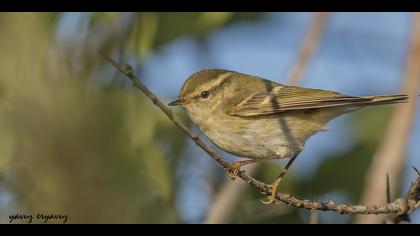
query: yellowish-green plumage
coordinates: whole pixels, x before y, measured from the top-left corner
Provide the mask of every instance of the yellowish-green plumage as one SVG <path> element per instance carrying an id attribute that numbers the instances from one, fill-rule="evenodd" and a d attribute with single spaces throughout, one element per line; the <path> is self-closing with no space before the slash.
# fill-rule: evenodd
<path id="1" fill-rule="evenodd" d="M 308 138 L 322 129 L 328 121 L 342 114 L 353 111 L 368 105 L 376 105 L 403 102 L 407 100 L 407 95 L 372 96 L 364 97 L 350 96 L 331 91 L 282 85 L 259 77 L 226 70 L 213 69 L 200 71 L 190 76 L 183 85 L 179 97 L 179 103 L 187 110 L 190 117 L 193 121 L 214 143 L 222 149 L 239 157 L 244 157 L 254 159 L 277 159 L 290 157 L 302 150 L 305 143 Z M 208 93 L 208 97 L 201 96 L 203 92 Z"/>
<path id="2" fill-rule="evenodd" d="M 262 78 L 232 71 L 216 69 L 200 71 L 190 76 L 185 82 L 180 91 L 179 100 L 168 105 L 182 105 L 187 111 L 193 122 L 220 148 L 239 157 L 251 158 L 251 160 L 237 162 L 233 164 L 234 171 L 228 171 L 228 175 L 233 179 L 237 176 L 242 165 L 268 159 L 274 159 L 291 158 L 279 176 L 271 185 L 272 191 L 266 203 L 274 202 L 278 185 L 297 156 L 302 150 L 307 139 L 323 129 L 324 125 L 332 119 L 340 115 L 371 105 L 378 105 L 404 102 L 409 98 L 405 95 L 369 96 L 364 97 L 350 96 L 331 91 L 282 85 Z"/>

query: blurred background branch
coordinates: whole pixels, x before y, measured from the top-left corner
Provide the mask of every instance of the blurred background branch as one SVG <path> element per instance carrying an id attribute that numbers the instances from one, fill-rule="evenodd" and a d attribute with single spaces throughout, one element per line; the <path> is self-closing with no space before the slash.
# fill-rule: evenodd
<path id="1" fill-rule="evenodd" d="M 407 60 L 405 68 L 404 83 L 401 93 L 407 94 L 410 98 L 410 102 L 395 107 L 385 135 L 380 146 L 374 156 L 367 173 L 362 199 L 363 204 L 381 203 L 386 201 L 386 174 L 388 173 L 390 177 L 390 184 L 391 194 L 395 195 L 400 190 L 401 176 L 402 172 L 405 167 L 406 147 L 409 136 L 412 130 L 418 94 L 420 87 L 420 67 L 417 65 L 420 60 L 420 13 L 413 13 L 412 22 L 411 26 L 412 30 L 409 47 L 407 51 Z M 383 220 L 383 216 L 358 216 L 356 223 L 381 223 Z"/>
<path id="2" fill-rule="evenodd" d="M 319 12 L 317 13 L 313 13 L 314 17 L 311 23 L 308 28 L 307 33 L 304 39 L 300 50 L 297 56 L 297 62 L 291 70 L 291 73 L 289 77 L 288 85 L 292 85 L 297 86 L 302 79 L 303 79 L 306 67 L 319 45 L 319 42 L 326 26 L 327 19 L 329 14 L 328 12 Z"/>

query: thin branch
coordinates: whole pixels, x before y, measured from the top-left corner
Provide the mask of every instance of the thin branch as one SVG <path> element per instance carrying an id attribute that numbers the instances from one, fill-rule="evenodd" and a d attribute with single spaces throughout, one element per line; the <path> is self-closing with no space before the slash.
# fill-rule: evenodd
<path id="1" fill-rule="evenodd" d="M 412 98 L 410 102 L 396 106 L 394 110 L 385 135 L 379 147 L 374 156 L 366 176 L 366 180 L 361 203 L 368 204 L 380 202 L 385 202 L 384 194 L 379 194 L 385 192 L 385 185 L 379 184 L 382 180 L 385 173 L 389 173 L 391 177 L 397 179 L 391 180 L 390 187 L 394 192 L 398 189 L 396 185 L 399 181 L 398 180 L 401 176 L 402 169 L 404 168 L 406 147 L 407 141 L 411 132 L 411 128 L 414 120 L 418 90 L 420 87 L 420 67 L 417 65 L 420 60 L 420 13 L 414 13 L 412 24 L 412 32 L 409 38 L 410 42 L 408 52 L 403 85 L 402 92 Z M 361 216 L 355 221 L 358 223 L 378 223 L 382 222 L 382 217 L 375 217 Z"/>
<path id="2" fill-rule="evenodd" d="M 402 214 L 409 213 L 420 206 L 418 199 L 417 200 L 405 199 L 398 199 L 389 204 L 379 205 L 372 205 L 368 206 L 362 205 L 337 204 L 332 201 L 324 202 L 326 203 L 297 198 L 284 193 L 277 193 L 276 198 L 277 200 L 276 204 L 282 202 L 294 207 L 312 210 L 329 211 L 333 211 L 342 214 L 386 214 L 391 213 Z M 188 128 L 177 120 L 170 109 L 162 102 L 143 84 L 138 80 L 134 74 L 132 67 L 128 65 L 121 66 L 108 56 L 104 55 L 104 56 L 114 67 L 131 80 L 133 86 L 139 89 L 158 107 L 165 113 L 167 117 L 213 159 L 227 169 L 233 169 L 219 154 L 214 151 L 207 145 L 194 133 Z M 254 187 L 264 194 L 270 194 L 272 190 L 266 183 L 257 180 L 242 171 L 238 175 L 242 180 Z M 410 193 L 420 191 L 420 175 L 416 181 L 416 185 L 412 185 L 408 193 Z M 407 204 L 402 204 L 403 202 Z"/>

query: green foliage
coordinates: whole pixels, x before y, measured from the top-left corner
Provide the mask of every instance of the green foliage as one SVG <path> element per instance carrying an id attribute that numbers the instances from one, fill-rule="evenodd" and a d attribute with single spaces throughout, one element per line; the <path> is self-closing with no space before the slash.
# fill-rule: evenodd
<path id="1" fill-rule="evenodd" d="M 2 183 L 12 190 L 18 203 L 27 211 L 33 214 L 51 212 L 68 214 L 72 223 L 83 222 L 133 223 L 138 222 L 175 222 L 179 221 L 173 201 L 174 190 L 172 187 L 175 180 L 167 160 L 171 155 L 165 156 L 156 138 L 157 127 L 165 127 L 169 134 L 174 132 L 174 128 L 170 123 L 144 96 L 115 89 L 91 89 L 84 78 L 70 77 L 61 64 L 56 70 L 59 74 L 54 78 L 48 71 L 39 69 L 49 62 L 47 56 L 47 47 L 51 42 L 48 35 L 39 32 L 48 32 L 48 26 L 41 15 L 27 15 L 28 19 L 11 15 L 8 21 L 17 25 L 31 18 L 30 28 L 16 30 L 12 27 L 3 29 L 2 35 L 9 35 L 17 44 L 8 44 L 0 58 L 0 62 L 9 63 L 9 69 L 1 70 L 2 83 L 0 128 L 3 132 L 1 136 L 2 154 L 0 158 Z M 24 63 L 32 58 L 27 55 L 32 55 L 36 60 Z M 178 141 L 178 148 L 182 149 L 183 144 Z M 25 212 L 16 209 L 12 212 Z M 167 143 L 172 146 L 170 138 Z"/>

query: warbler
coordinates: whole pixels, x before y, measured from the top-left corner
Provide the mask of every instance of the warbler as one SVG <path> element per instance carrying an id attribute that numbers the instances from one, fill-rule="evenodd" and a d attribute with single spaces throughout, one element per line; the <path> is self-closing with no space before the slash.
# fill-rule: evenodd
<path id="1" fill-rule="evenodd" d="M 288 163 L 278 177 L 270 186 L 272 190 L 265 203 L 274 203 L 278 185 L 297 156 L 303 149 L 306 141 L 313 135 L 322 130 L 329 121 L 340 115 L 357 110 L 366 106 L 406 102 L 409 96 L 403 94 L 379 96 L 351 96 L 332 91 L 283 85 L 260 77 L 223 69 L 210 69 L 199 71 L 191 75 L 184 83 L 180 91 L 178 99 L 168 104 L 170 106 L 180 105 L 185 108 L 190 118 L 204 133 L 213 143 L 223 150 L 234 155 L 248 160 L 232 163 L 233 171 L 227 170 L 229 176 L 233 179 L 238 175 L 241 166 L 265 160 L 290 158 Z"/>

